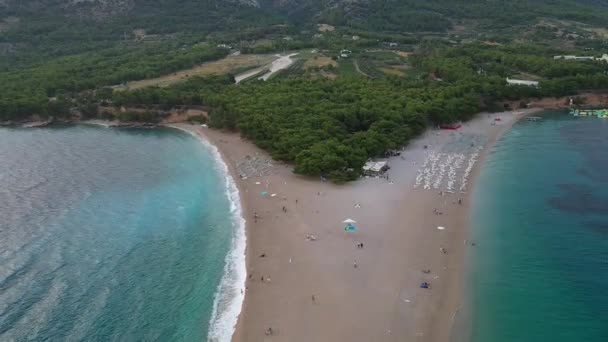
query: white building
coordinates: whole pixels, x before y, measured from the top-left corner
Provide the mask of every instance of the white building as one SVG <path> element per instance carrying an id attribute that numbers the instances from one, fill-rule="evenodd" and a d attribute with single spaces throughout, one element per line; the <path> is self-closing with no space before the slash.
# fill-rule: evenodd
<path id="1" fill-rule="evenodd" d="M 340 51 L 340 57 L 342 58 L 346 58 L 350 57 L 350 56 L 352 53 L 352 51 L 344 49 Z"/>
<path id="2" fill-rule="evenodd" d="M 369 176 L 376 176 L 380 175 L 386 171 L 388 170 L 388 161 L 369 161 L 363 166 L 362 171 L 363 169 L 363 174 Z"/>
<path id="3" fill-rule="evenodd" d="M 517 85 L 530 86 L 537 87 L 539 86 L 539 82 L 537 81 L 531 81 L 525 80 L 513 79 L 507 78 L 506 80 L 509 85 Z"/>
<path id="4" fill-rule="evenodd" d="M 562 59 L 567 60 L 574 60 L 579 61 L 592 60 L 596 60 L 596 58 L 592 56 L 585 56 L 565 55 L 559 55 L 557 56 L 553 56 L 554 60 Z"/>

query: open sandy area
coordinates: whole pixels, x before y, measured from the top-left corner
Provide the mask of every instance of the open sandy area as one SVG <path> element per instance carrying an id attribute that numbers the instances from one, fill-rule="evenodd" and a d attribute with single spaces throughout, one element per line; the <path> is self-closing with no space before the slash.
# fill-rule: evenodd
<path id="1" fill-rule="evenodd" d="M 233 340 L 250 342 L 257 341 L 448 341 L 461 299 L 464 252 L 473 245 L 466 241 L 471 187 L 485 153 L 498 137 L 521 117 L 535 110 L 492 114 L 482 114 L 458 130 L 430 130 L 403 150 L 400 156 L 390 157 L 388 178 L 365 178 L 343 186 L 294 175 L 291 166 L 270 160 L 268 155 L 237 135 L 184 124 L 180 126 L 203 136 L 218 147 L 237 181 L 247 222 L 247 279 L 244 304 Z M 357 231 L 345 232 L 343 222 L 347 217 L 356 220 Z M 431 284 L 429 289 L 419 287 L 425 281 Z"/>

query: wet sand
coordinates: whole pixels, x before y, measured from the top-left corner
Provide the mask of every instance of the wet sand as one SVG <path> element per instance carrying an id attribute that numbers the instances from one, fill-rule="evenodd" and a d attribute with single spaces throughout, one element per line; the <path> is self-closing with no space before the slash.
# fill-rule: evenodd
<path id="1" fill-rule="evenodd" d="M 184 124 L 179 126 L 201 135 L 218 147 L 238 183 L 247 225 L 247 263 L 248 277 L 243 308 L 233 341 L 448 341 L 462 296 L 462 278 L 464 255 L 467 248 L 475 248 L 466 242 L 470 197 L 479 166 L 490 146 L 522 116 L 508 113 L 482 114 L 456 131 L 444 130 L 430 130 L 403 150 L 401 156 L 389 158 L 388 178 L 365 178 L 342 186 L 294 175 L 291 166 L 276 162 L 269 166 L 267 154 L 237 135 Z M 439 162 L 434 168 L 430 190 L 416 185 L 416 177 L 425 172 L 423 166 L 432 153 L 441 153 Z M 471 167 L 466 186 L 462 194 L 459 189 L 471 154 L 479 151 L 476 163 Z M 246 179 L 240 178 L 247 155 L 260 166 L 259 172 L 248 172 Z M 349 217 L 357 221 L 355 232 L 344 232 L 342 221 Z M 448 179 L 456 179 L 456 191 L 448 192 Z M 461 153 L 465 162 L 459 167 L 454 167 L 454 162 Z M 430 289 L 419 288 L 420 282 L 430 282 Z M 456 172 L 450 176 L 450 164 Z M 442 180 L 436 180 L 443 171 Z"/>

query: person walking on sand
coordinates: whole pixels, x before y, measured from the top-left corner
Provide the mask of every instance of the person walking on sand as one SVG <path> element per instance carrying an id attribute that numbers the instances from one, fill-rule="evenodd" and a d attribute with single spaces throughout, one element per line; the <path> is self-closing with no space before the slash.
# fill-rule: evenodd
<path id="1" fill-rule="evenodd" d="M 358 266 L 356 260 L 353 262 L 353 267 L 356 269 Z"/>
<path id="2" fill-rule="evenodd" d="M 313 294 L 311 298 L 312 299 L 312 303 L 315 304 L 316 302 L 316 298 L 314 294 Z"/>

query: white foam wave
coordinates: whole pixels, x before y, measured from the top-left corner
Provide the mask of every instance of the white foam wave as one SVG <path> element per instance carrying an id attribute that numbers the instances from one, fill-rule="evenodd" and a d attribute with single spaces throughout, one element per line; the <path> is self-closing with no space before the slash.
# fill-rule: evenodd
<path id="1" fill-rule="evenodd" d="M 224 273 L 215 295 L 212 316 L 209 323 L 208 341 L 217 342 L 230 342 L 235 331 L 245 295 L 242 291 L 245 287 L 246 277 L 246 244 L 245 219 L 243 218 L 239 192 L 235 182 L 229 171 L 227 166 L 217 148 L 206 140 L 193 132 L 178 126 L 171 125 L 170 127 L 184 131 L 198 138 L 212 154 L 216 162 L 215 166 L 225 177 L 225 192 L 230 202 L 230 209 L 233 227 L 233 234 L 231 248 L 225 259 Z"/>

